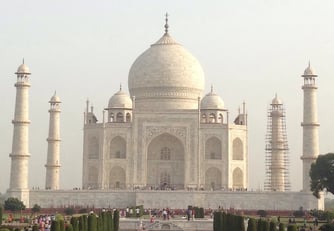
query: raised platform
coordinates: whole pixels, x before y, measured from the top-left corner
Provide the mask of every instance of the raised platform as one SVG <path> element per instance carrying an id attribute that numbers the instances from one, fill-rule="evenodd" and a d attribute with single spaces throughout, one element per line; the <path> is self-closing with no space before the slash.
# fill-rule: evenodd
<path id="1" fill-rule="evenodd" d="M 80 207 L 101 208 L 124 208 L 137 205 L 142 205 L 146 208 L 164 208 L 168 207 L 172 209 L 184 209 L 189 205 L 214 209 L 219 207 L 228 208 L 252 210 L 257 210 L 261 209 L 268 210 L 299 210 L 302 206 L 304 210 L 317 209 L 324 210 L 324 199 L 317 199 L 309 192 L 275 192 L 241 191 L 159 191 L 141 190 L 135 191 L 121 190 L 117 191 L 109 190 L 31 190 L 29 193 L 29 205 L 26 207 L 31 207 L 35 204 L 39 205 L 43 208 L 60 208 L 72 206 Z"/>

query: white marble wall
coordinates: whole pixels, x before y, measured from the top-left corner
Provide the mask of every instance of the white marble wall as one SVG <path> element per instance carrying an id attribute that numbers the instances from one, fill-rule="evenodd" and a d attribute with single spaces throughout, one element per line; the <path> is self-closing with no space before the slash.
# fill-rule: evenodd
<path id="1" fill-rule="evenodd" d="M 262 192 L 214 191 L 210 192 L 206 191 L 122 191 L 94 190 L 38 190 L 34 191 L 30 191 L 30 205 L 39 204 L 42 208 L 51 207 L 55 208 L 59 207 L 76 206 L 102 208 L 124 208 L 128 206 L 142 205 L 146 208 L 162 208 L 166 207 L 173 208 L 185 208 L 189 205 L 215 209 L 220 206 L 224 208 L 244 209 L 257 210 L 261 209 L 268 210 L 297 210 L 301 207 L 306 210 L 315 209 L 324 209 L 324 202 L 323 198 L 318 200 L 311 193 L 305 192 Z"/>

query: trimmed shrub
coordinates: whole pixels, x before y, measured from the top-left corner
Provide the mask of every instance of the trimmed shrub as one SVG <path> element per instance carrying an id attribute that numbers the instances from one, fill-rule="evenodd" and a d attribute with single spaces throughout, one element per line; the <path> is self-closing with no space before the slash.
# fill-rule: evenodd
<path id="1" fill-rule="evenodd" d="M 60 231 L 60 225 L 58 220 L 53 220 L 51 224 L 51 231 Z"/>
<path id="2" fill-rule="evenodd" d="M 223 216 L 222 212 L 214 212 L 213 223 L 213 231 L 225 231 L 225 229 L 223 227 Z"/>
<path id="3" fill-rule="evenodd" d="M 263 229 L 262 227 L 262 231 L 270 231 L 270 223 L 268 221 L 264 220 L 263 219 L 262 225 Z"/>
<path id="4" fill-rule="evenodd" d="M 113 212 L 109 211 L 107 213 L 107 231 L 114 231 L 114 222 L 113 218 L 112 213 Z"/>
<path id="5" fill-rule="evenodd" d="M 256 226 L 256 220 L 253 218 L 249 218 L 248 223 L 247 231 L 257 231 Z"/>
<path id="6" fill-rule="evenodd" d="M 269 230 L 272 231 L 277 231 L 276 224 L 276 222 L 272 221 L 270 222 L 270 226 Z"/>
<path id="7" fill-rule="evenodd" d="M 3 213 L 3 208 L 0 204 L 0 225 L 2 225 Z"/>
<path id="8" fill-rule="evenodd" d="M 73 227 L 72 224 L 67 224 L 65 228 L 65 231 L 73 231 Z"/>
<path id="9" fill-rule="evenodd" d="M 295 225 L 288 225 L 287 230 L 288 231 L 297 231 L 297 226 Z"/>
<path id="10" fill-rule="evenodd" d="M 280 223 L 279 226 L 279 231 L 285 231 L 285 225 L 282 223 Z"/>
<path id="11" fill-rule="evenodd" d="M 64 220 L 59 220 L 59 225 L 60 231 L 65 231 L 65 224 Z"/>
<path id="12" fill-rule="evenodd" d="M 88 217 L 88 231 L 97 231 L 97 220 L 96 215 L 92 213 L 92 215 L 91 213 Z"/>
<path id="13" fill-rule="evenodd" d="M 263 220 L 261 219 L 260 218 L 257 222 L 257 231 L 263 231 L 263 225 L 262 224 Z"/>
<path id="14" fill-rule="evenodd" d="M 236 220 L 236 228 L 235 230 L 241 231 L 245 231 L 244 218 L 241 216 L 235 216 Z"/>
<path id="15" fill-rule="evenodd" d="M 55 220 L 60 221 L 60 220 L 64 220 L 64 219 L 63 215 L 58 213 L 57 215 L 56 213 Z"/>
<path id="16" fill-rule="evenodd" d="M 113 216 L 113 220 L 114 224 L 113 225 L 113 230 L 115 231 L 119 231 L 119 211 L 117 210 L 115 210 Z"/>
<path id="17" fill-rule="evenodd" d="M 77 217 L 73 217 L 72 215 L 70 222 L 72 226 L 73 230 L 74 231 L 79 231 L 79 221 Z"/>

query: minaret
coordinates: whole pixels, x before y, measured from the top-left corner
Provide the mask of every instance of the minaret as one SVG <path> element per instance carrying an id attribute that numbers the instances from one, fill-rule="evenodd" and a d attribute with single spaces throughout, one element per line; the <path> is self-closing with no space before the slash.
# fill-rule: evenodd
<path id="1" fill-rule="evenodd" d="M 16 73 L 17 77 L 17 82 L 15 83 L 16 91 L 15 113 L 12 122 L 14 126 L 13 135 L 12 147 L 12 151 L 9 155 L 11 159 L 10 185 L 8 191 L 9 196 L 18 198 L 20 200 L 29 208 L 29 200 L 28 177 L 28 161 L 30 156 L 29 151 L 29 126 L 30 122 L 29 117 L 29 90 L 30 86 L 29 79 L 30 72 L 28 66 L 24 64 L 24 60 L 22 65 L 20 65 Z"/>
<path id="2" fill-rule="evenodd" d="M 311 165 L 315 161 L 319 154 L 319 138 L 318 131 L 320 124 L 318 123 L 317 108 L 317 88 L 315 80 L 317 76 L 314 71 L 311 67 L 309 63 L 302 76 L 304 79 L 304 84 L 302 88 L 304 92 L 303 118 L 301 125 L 303 128 L 303 152 L 301 158 L 303 162 L 303 191 L 310 191 L 310 180 L 309 173 Z"/>
<path id="3" fill-rule="evenodd" d="M 277 93 L 273 100 L 268 111 L 268 120 L 266 152 L 267 181 L 265 185 L 265 189 L 271 191 L 288 191 L 290 186 L 288 176 L 288 148 L 286 132 L 285 113 L 282 101 L 278 98 Z"/>
<path id="4" fill-rule="evenodd" d="M 49 129 L 49 135 L 47 139 L 48 144 L 47 161 L 46 166 L 45 164 L 46 170 L 46 178 L 45 189 L 55 190 L 59 189 L 59 177 L 60 173 L 59 172 L 60 168 L 59 153 L 61 139 L 60 138 L 60 104 L 61 102 L 59 97 L 55 93 L 49 101 L 50 105 L 49 114 L 50 112 Z"/>

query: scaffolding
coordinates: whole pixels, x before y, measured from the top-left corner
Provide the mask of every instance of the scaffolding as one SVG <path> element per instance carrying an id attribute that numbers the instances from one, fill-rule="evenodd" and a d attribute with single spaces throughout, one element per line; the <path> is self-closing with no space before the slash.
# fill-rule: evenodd
<path id="1" fill-rule="evenodd" d="M 278 100 L 277 95 L 272 104 L 268 107 L 267 114 L 267 127 L 265 151 L 265 159 L 266 177 L 264 185 L 264 189 L 267 191 L 290 191 L 291 187 L 289 177 L 289 151 L 287 139 L 286 124 L 286 118 L 285 109 L 282 103 Z"/>

